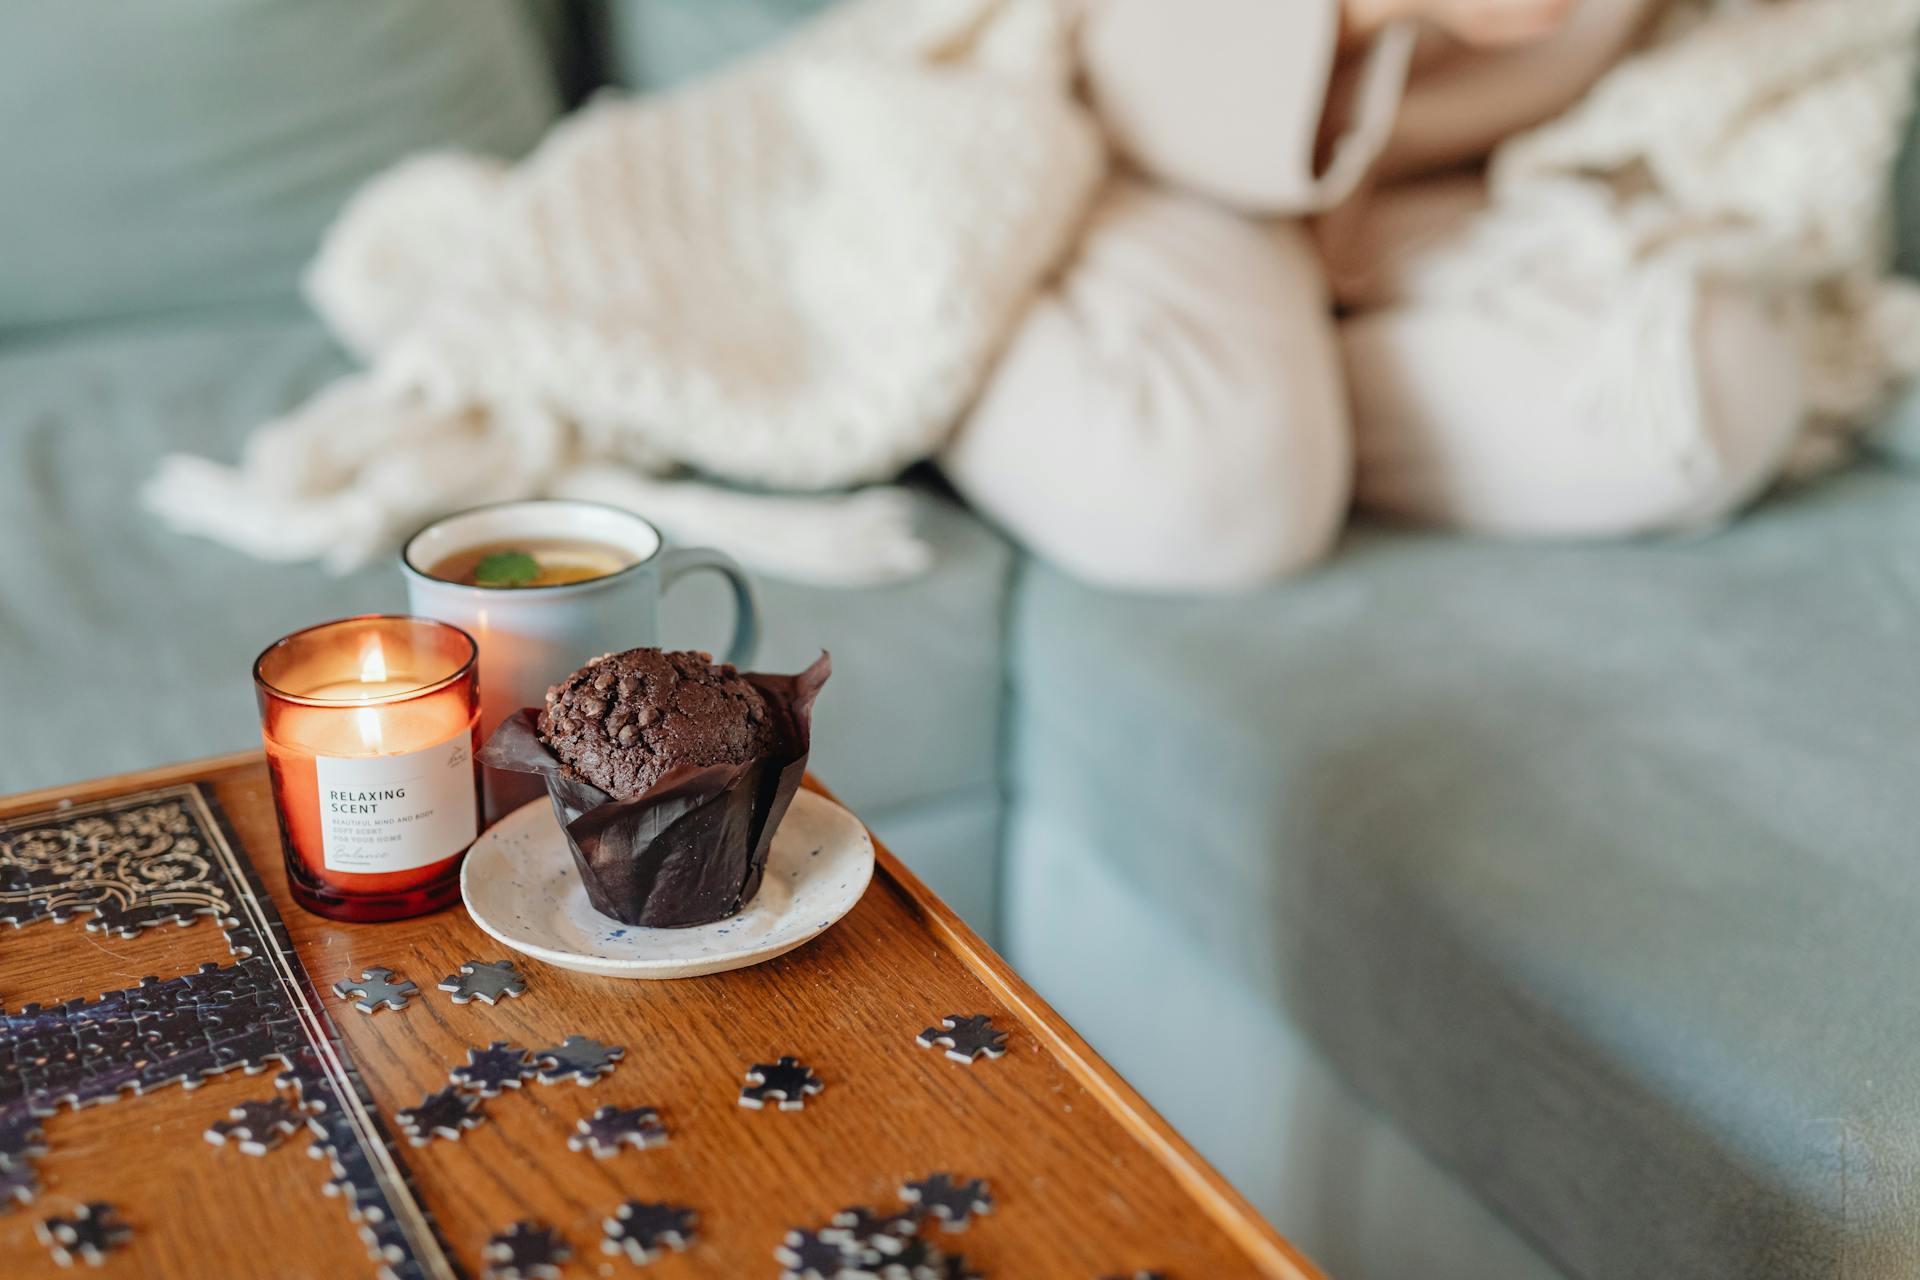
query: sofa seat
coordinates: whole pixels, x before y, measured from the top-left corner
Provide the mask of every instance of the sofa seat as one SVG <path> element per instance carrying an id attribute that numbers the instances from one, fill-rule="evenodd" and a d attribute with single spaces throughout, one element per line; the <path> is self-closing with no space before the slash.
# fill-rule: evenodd
<path id="1" fill-rule="evenodd" d="M 1920 1066 L 1908 1011 L 1920 958 L 1914 655 L 1920 654 L 1920 480 L 1864 468 L 1779 499 L 1723 532 L 1691 540 L 1625 545 L 1523 546 L 1363 529 L 1323 572 L 1250 598 L 1190 601 L 1111 595 L 1036 566 L 1022 574 L 1014 615 L 1013 960 L 1047 992 L 1057 988 L 1036 940 L 1078 918 L 1085 902 L 1026 871 L 1072 845 L 1217 965 L 1218 992 L 1159 991 L 1138 981 L 1092 987 L 1071 971 L 1141 973 L 1135 934 L 1078 925 L 1090 943 L 1059 962 L 1064 1012 L 1149 1094 L 1175 1100 L 1230 1175 L 1268 1159 L 1277 1134 L 1243 1118 L 1257 1065 L 1222 1060 L 1247 1018 L 1213 1036 L 1193 1018 L 1175 1046 L 1141 1033 L 1159 1004 L 1232 999 L 1271 1011 L 1566 1274 L 1589 1280 L 1785 1276 L 1909 1277 L 1920 1272 Z"/>
<path id="2" fill-rule="evenodd" d="M 404 611 L 405 589 L 392 562 L 333 578 L 313 567 L 263 564 L 217 545 L 172 535 L 136 505 L 135 493 L 162 454 L 173 449 L 236 458 L 246 433 L 348 366 L 314 320 L 293 305 L 206 309 L 162 322 L 93 326 L 48 339 L 0 344 L 0 702 L 7 732 L 0 750 L 0 794 L 258 744 L 249 664 L 277 636 L 327 618 L 368 611 Z M 1012 554 L 1004 542 L 954 504 L 926 494 L 920 521 L 938 553 L 928 576 L 882 590 L 834 591 L 763 582 L 767 669 L 797 669 L 827 647 L 837 670 L 817 716 L 813 767 L 964 914 L 987 929 L 995 900 L 1004 620 Z M 666 640 L 711 648 L 726 634 L 724 591 L 693 580 L 669 597 Z"/>

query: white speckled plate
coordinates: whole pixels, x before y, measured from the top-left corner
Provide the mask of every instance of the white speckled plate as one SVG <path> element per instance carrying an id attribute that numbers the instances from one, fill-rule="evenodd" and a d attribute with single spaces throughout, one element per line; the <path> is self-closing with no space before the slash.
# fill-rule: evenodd
<path id="1" fill-rule="evenodd" d="M 646 979 L 693 977 L 742 968 L 777 957 L 811 940 L 845 915 L 859 899 L 871 878 L 875 856 L 870 836 L 853 814 L 816 793 L 800 790 L 775 834 L 762 887 L 742 913 L 714 924 L 684 928 L 650 928 L 625 925 L 595 911 L 589 903 L 564 836 L 547 800 L 531 801 L 479 836 L 465 859 L 461 880 L 466 907 L 481 929 L 509 947 L 556 966 L 605 976 Z"/>

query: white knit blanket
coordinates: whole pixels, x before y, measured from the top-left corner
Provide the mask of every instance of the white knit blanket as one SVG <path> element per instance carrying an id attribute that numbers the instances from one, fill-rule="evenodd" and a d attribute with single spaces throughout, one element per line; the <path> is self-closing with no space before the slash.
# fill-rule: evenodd
<path id="1" fill-rule="evenodd" d="M 1490 171 L 1493 207 L 1464 239 L 1438 246 L 1404 268 L 1406 289 L 1516 310 L 1537 324 L 1590 330 L 1593 315 L 1607 315 L 1606 337 L 1592 363 L 1587 398 L 1594 424 L 1629 423 L 1670 447 L 1682 465 L 1714 466 L 1692 349 L 1696 305 L 1704 288 L 1720 280 L 1762 293 L 1798 335 L 1813 421 L 1792 469 L 1805 471 L 1836 462 L 1898 384 L 1920 372 L 1920 286 L 1891 274 L 1890 185 L 1894 160 L 1909 124 L 1920 36 L 1920 0 L 1695 0 L 1675 6 L 1644 48 L 1613 69 L 1563 117 L 1502 144 Z"/>
<path id="2" fill-rule="evenodd" d="M 613 500 L 655 518 L 677 539 L 719 545 L 764 570 L 821 583 L 860 584 L 916 573 L 926 562 L 903 494 L 886 488 L 826 497 L 760 497 L 658 478 L 684 467 L 742 485 L 825 491 L 886 479 L 930 453 L 956 420 L 1037 284 L 1064 251 L 1105 165 L 1098 129 L 1072 98 L 1069 36 L 1054 0 L 857 0 L 733 71 L 665 96 L 599 100 L 559 126 L 515 167 L 465 154 L 433 154 L 404 163 L 366 186 L 330 230 L 305 282 L 313 305 L 366 367 L 253 435 L 238 468 L 178 455 L 166 461 L 144 497 L 171 524 L 265 557 L 355 566 L 438 513 L 493 500 L 544 494 Z"/>
<path id="3" fill-rule="evenodd" d="M 751 485 L 827 490 L 883 478 L 929 453 L 953 425 L 1037 283 L 1065 250 L 1104 165 L 1097 129 L 1070 97 L 1071 46 L 1054 0 L 854 0 L 772 53 L 674 95 L 600 102 L 563 124 L 517 168 L 452 154 L 415 159 L 369 185 L 331 230 L 307 281 L 316 308 L 369 366 L 254 435 L 237 469 L 183 456 L 167 460 L 145 497 L 172 524 L 266 557 L 356 565 L 440 511 L 538 493 L 600 498 L 650 514 L 680 540 L 719 544 L 765 572 L 851 585 L 912 575 L 927 564 L 903 494 L 885 487 L 819 498 L 747 495 L 659 477 L 683 466 Z M 1683 465 L 1713 466 L 1691 347 L 1697 298 L 1716 279 L 1765 291 L 1799 331 L 1817 420 L 1801 462 L 1830 460 L 1896 381 L 1920 372 L 1920 289 L 1888 276 L 1887 185 L 1910 105 L 1920 0 L 1690 0 L 1563 118 L 1506 142 L 1493 163 L 1494 206 L 1473 231 L 1401 264 L 1402 287 L 1516 310 L 1543 326 L 1611 317 L 1589 390 L 1594 423 L 1630 423 L 1668 445 Z"/>

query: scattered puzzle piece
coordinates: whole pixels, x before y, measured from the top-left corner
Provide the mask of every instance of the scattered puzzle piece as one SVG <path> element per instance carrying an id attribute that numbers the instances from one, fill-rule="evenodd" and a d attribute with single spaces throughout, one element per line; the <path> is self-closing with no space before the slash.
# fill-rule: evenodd
<path id="1" fill-rule="evenodd" d="M 952 1263 L 958 1260 L 961 1264 L 961 1275 L 965 1273 L 964 1260 L 947 1256 L 923 1237 L 917 1236 L 907 1242 L 901 1254 L 881 1264 L 875 1274 L 883 1280 L 946 1280 Z"/>
<path id="2" fill-rule="evenodd" d="M 783 1266 L 782 1280 L 983 1280 L 960 1255 L 947 1255 L 929 1241 L 917 1235 L 899 1242 L 899 1251 L 889 1257 L 866 1247 L 826 1239 L 825 1229 L 816 1233 L 797 1229 L 788 1233 L 783 1246 L 774 1253 Z"/>
<path id="3" fill-rule="evenodd" d="M 483 1097 L 494 1097 L 507 1088 L 520 1088 L 524 1080 L 532 1077 L 539 1069 L 526 1050 L 502 1041 L 494 1041 L 484 1049 L 469 1049 L 467 1063 L 454 1068 L 450 1073 L 451 1082 Z"/>
<path id="4" fill-rule="evenodd" d="M 452 993 L 452 1003 L 465 1004 L 477 999 L 491 1006 L 502 998 L 513 998 L 524 994 L 527 987 L 526 979 L 518 972 L 511 959 L 491 962 L 469 961 L 462 964 L 457 973 L 441 979 L 438 989 Z"/>
<path id="5" fill-rule="evenodd" d="M 21 1164 L 0 1170 L 0 1212 L 29 1203 L 39 1194 L 40 1186 L 36 1173 L 29 1164 Z"/>
<path id="6" fill-rule="evenodd" d="M 398 1110 L 396 1118 L 414 1146 L 426 1146 L 436 1136 L 457 1140 L 465 1130 L 476 1127 L 483 1119 L 478 1101 L 451 1085 L 425 1097 L 416 1107 Z"/>
<path id="7" fill-rule="evenodd" d="M 490 1280 L 556 1280 L 561 1274 L 560 1265 L 571 1257 L 571 1246 L 556 1231 L 541 1221 L 520 1221 L 490 1238 L 482 1253 Z"/>
<path id="8" fill-rule="evenodd" d="M 746 1086 L 741 1089 L 739 1105 L 760 1110 L 769 1098 L 776 1099 L 780 1110 L 799 1110 L 804 1108 L 806 1098 L 819 1093 L 825 1086 L 810 1069 L 792 1055 L 782 1055 L 776 1064 L 755 1063 L 745 1075 Z"/>
<path id="9" fill-rule="evenodd" d="M 915 1040 L 923 1049 L 940 1045 L 945 1047 L 945 1057 L 969 1065 L 979 1057 L 998 1058 L 1004 1056 L 1007 1033 L 995 1030 L 988 1015 L 966 1015 L 950 1014 L 941 1019 L 940 1026 L 925 1028 Z"/>
<path id="10" fill-rule="evenodd" d="M 991 1213 L 993 1202 L 986 1183 L 979 1179 L 957 1182 L 952 1174 L 941 1172 L 924 1179 L 906 1182 L 899 1191 L 902 1199 L 938 1221 L 939 1225 L 949 1231 L 964 1230 L 973 1215 Z"/>
<path id="11" fill-rule="evenodd" d="M 624 1047 L 610 1046 L 596 1040 L 578 1035 L 567 1035 L 560 1045 L 538 1050 L 533 1057 L 539 1065 L 539 1079 L 544 1084 L 554 1084 L 570 1079 L 581 1085 L 591 1085 L 612 1071 L 616 1062 L 624 1056 Z"/>
<path id="12" fill-rule="evenodd" d="M 41 1241 L 48 1246 L 56 1263 L 63 1267 L 73 1265 L 77 1259 L 93 1266 L 103 1265 L 109 1252 L 128 1243 L 132 1234 L 131 1228 L 121 1221 L 111 1203 L 95 1201 L 80 1205 L 70 1218 L 49 1217 L 38 1224 L 36 1233 Z"/>
<path id="13" fill-rule="evenodd" d="M 882 1216 L 860 1205 L 839 1210 L 826 1226 L 811 1231 L 801 1227 L 789 1231 L 774 1256 L 783 1264 L 782 1280 L 984 1280 L 960 1255 L 947 1255 L 927 1238 L 922 1228 L 929 1219 L 927 1211 L 915 1207 Z M 976 1206 L 985 1195 L 984 1183 L 956 1189 L 945 1174 L 918 1184 L 924 1191 L 939 1187 L 943 1195 L 927 1198 L 940 1200 L 964 1190 L 968 1212 L 980 1212 Z"/>
<path id="14" fill-rule="evenodd" d="M 970 1266 L 963 1254 L 949 1254 L 944 1258 L 942 1266 L 936 1270 L 934 1280 L 985 1280 L 984 1274 L 976 1271 Z"/>
<path id="15" fill-rule="evenodd" d="M 576 1132 L 567 1139 L 569 1148 L 576 1151 L 589 1149 L 596 1158 L 609 1158 L 617 1154 L 624 1145 L 642 1149 L 663 1145 L 668 1139 L 667 1129 L 659 1123 L 656 1109 L 648 1107 L 620 1108 L 604 1106 L 577 1122 Z"/>
<path id="16" fill-rule="evenodd" d="M 774 1257 L 782 1266 L 781 1280 L 835 1280 L 846 1275 L 853 1260 L 841 1243 L 827 1240 L 821 1233 L 795 1228 L 787 1232 L 781 1245 L 774 1250 Z"/>
<path id="17" fill-rule="evenodd" d="M 918 1232 L 919 1216 L 910 1211 L 878 1216 L 865 1206 L 851 1206 L 834 1214 L 829 1225 L 818 1230 L 819 1238 L 847 1249 L 860 1248 L 873 1250 L 892 1257 L 902 1252 L 907 1241 Z"/>
<path id="18" fill-rule="evenodd" d="M 304 1124 L 302 1109 L 285 1098 L 276 1097 L 272 1100 L 243 1102 L 230 1108 L 226 1118 L 211 1125 L 204 1134 L 207 1141 L 218 1146 L 236 1138 L 240 1150 L 247 1155 L 262 1156 L 278 1146 Z"/>
<path id="19" fill-rule="evenodd" d="M 604 1220 L 602 1250 L 610 1254 L 624 1253 L 634 1263 L 646 1263 L 661 1255 L 664 1246 L 680 1251 L 687 1249 L 694 1238 L 697 1214 L 689 1208 L 661 1202 L 645 1202 L 630 1200 L 620 1205 L 613 1216 Z"/>
<path id="20" fill-rule="evenodd" d="M 342 999 L 354 999 L 354 1006 L 364 1013 L 371 1014 L 384 1007 L 396 1011 L 405 1008 L 410 997 L 419 993 L 414 983 L 404 978 L 394 979 L 398 976 L 385 966 L 364 969 L 358 982 L 340 980 L 333 985 L 333 992 Z"/>

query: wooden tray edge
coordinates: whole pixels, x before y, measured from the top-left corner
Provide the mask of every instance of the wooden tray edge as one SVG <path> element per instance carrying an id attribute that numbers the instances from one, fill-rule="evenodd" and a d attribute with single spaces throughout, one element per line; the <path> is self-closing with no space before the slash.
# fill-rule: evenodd
<path id="1" fill-rule="evenodd" d="M 61 808 L 116 794 L 151 789 L 177 783 L 214 780 L 215 775 L 252 766 L 265 767 L 264 753 L 258 748 L 254 748 L 128 773 L 101 776 L 81 781 L 0 796 L 0 813 L 24 813 L 39 809 Z"/>
<path id="2" fill-rule="evenodd" d="M 997 997 L 1011 1007 L 1041 1043 L 1157 1158 L 1258 1267 L 1275 1280 L 1327 1280 L 1325 1274 L 1273 1228 L 1252 1204 L 1182 1138 L 1175 1129 L 976 933 L 876 838 L 877 862 L 889 886 Z M 809 785 L 831 797 L 831 792 L 809 777 Z"/>

